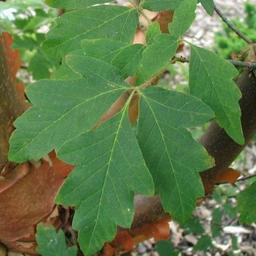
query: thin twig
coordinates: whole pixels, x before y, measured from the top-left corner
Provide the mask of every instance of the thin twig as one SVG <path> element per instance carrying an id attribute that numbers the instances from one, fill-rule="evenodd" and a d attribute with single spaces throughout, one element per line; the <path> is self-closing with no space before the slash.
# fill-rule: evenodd
<path id="1" fill-rule="evenodd" d="M 183 63 L 189 63 L 189 59 L 185 57 L 181 56 L 177 57 L 176 56 L 172 59 L 172 63 L 178 62 Z"/>
<path id="2" fill-rule="evenodd" d="M 152 22 L 143 11 L 143 9 L 139 7 L 139 1 L 133 0 L 128 0 L 128 1 L 131 5 L 133 8 L 138 9 L 136 10 L 140 13 L 139 14 L 143 16 L 148 23 L 149 24 L 153 23 Z"/>
<path id="3" fill-rule="evenodd" d="M 22 65 L 21 64 L 20 69 L 28 69 L 28 66 L 26 65 Z"/>
<path id="4" fill-rule="evenodd" d="M 248 44 L 252 44 L 253 42 L 253 41 L 241 32 L 234 24 L 230 22 L 220 10 L 220 8 L 219 10 L 216 6 L 214 7 L 215 11 L 225 24 L 234 32 L 242 39 Z"/>
<path id="5" fill-rule="evenodd" d="M 145 89 L 151 86 L 156 85 L 161 76 L 161 74 L 164 72 L 162 71 L 160 72 L 158 72 L 160 73 L 156 75 L 149 80 L 139 86 L 138 88 L 143 89 Z"/>
<path id="6" fill-rule="evenodd" d="M 237 182 L 245 181 L 256 177 L 256 174 L 254 174 L 249 176 L 243 177 L 238 179 Z"/>
<path id="7" fill-rule="evenodd" d="M 243 67 L 248 68 L 252 70 L 256 70 L 256 62 L 246 62 L 235 60 L 229 60 L 229 62 L 231 62 L 234 66 L 239 67 Z"/>
<path id="8" fill-rule="evenodd" d="M 230 60 L 232 59 L 228 60 L 230 63 L 237 67 L 246 68 L 250 69 L 251 70 L 256 70 L 256 62 L 247 62 L 236 60 Z M 188 59 L 184 57 L 175 57 L 172 59 L 172 63 L 178 62 L 185 63 L 189 63 L 189 59 Z"/>

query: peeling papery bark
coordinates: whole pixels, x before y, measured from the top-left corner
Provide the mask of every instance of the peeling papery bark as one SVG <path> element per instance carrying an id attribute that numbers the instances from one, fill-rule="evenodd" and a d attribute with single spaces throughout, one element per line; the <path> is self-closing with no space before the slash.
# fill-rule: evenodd
<path id="1" fill-rule="evenodd" d="M 201 173 L 202 180 L 205 185 L 214 187 L 216 179 L 224 169 L 226 169 L 236 158 L 250 141 L 255 133 L 256 131 L 256 79 L 253 73 L 246 70 L 240 74 L 236 81 L 242 93 L 242 97 L 240 103 L 242 114 L 242 122 L 243 130 L 246 142 L 245 145 L 239 145 L 234 142 L 216 122 L 213 122 L 209 127 L 204 135 L 200 139 L 201 144 L 206 148 L 210 155 L 214 157 L 215 161 L 215 167 L 212 168 Z M 135 203 L 136 212 L 132 227 L 136 228 L 146 223 L 154 222 L 166 216 L 167 216 L 162 207 L 159 197 L 152 197 L 136 196 Z"/>
<path id="2" fill-rule="evenodd" d="M 57 159 L 53 153 L 50 155 L 51 159 L 51 163 L 44 160 L 41 161 L 41 164 L 38 168 L 28 163 L 18 166 L 8 174 L 15 177 L 7 177 L 2 181 L 0 180 L 0 236 L 0 242 L 10 249 L 19 252 L 34 254 L 36 254 L 35 229 L 37 224 L 41 222 L 47 223 L 58 227 L 61 223 L 60 217 L 55 205 L 55 198 L 67 175 L 72 170 L 72 166 L 69 166 Z M 22 178 L 20 174 L 24 174 Z"/>
<path id="3" fill-rule="evenodd" d="M 11 49 L 12 40 L 11 36 L 7 33 L 3 33 L 2 36 L 0 34 L 0 172 L 5 168 L 8 162 L 8 144 L 9 138 L 13 130 L 13 123 L 16 118 L 24 112 L 25 108 L 25 100 L 24 95 L 22 92 L 22 85 L 17 82 L 16 78 L 16 74 L 20 66 L 21 62 L 18 51 Z"/>

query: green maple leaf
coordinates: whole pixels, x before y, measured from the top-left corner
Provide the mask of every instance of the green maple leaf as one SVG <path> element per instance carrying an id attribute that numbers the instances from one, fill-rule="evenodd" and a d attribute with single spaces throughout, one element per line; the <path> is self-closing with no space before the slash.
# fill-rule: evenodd
<path id="1" fill-rule="evenodd" d="M 79 243 L 83 251 L 89 254 L 93 254 L 103 247 L 104 242 L 113 240 L 117 225 L 124 227 L 129 228 L 132 222 L 134 212 L 133 201 L 134 192 L 145 194 L 152 195 L 153 191 L 153 181 L 145 163 L 134 133 L 129 123 L 126 109 L 128 104 L 126 106 L 119 114 L 95 131 L 90 131 L 78 137 L 66 144 L 59 150 L 58 155 L 66 161 L 76 165 L 76 168 L 68 178 L 61 190 L 57 198 L 57 203 L 75 206 L 76 210 L 73 222 L 73 226 L 78 232 L 78 237 Z"/>
<path id="2" fill-rule="evenodd" d="M 27 95 L 33 106 L 28 111 L 15 121 L 16 130 L 11 137 L 10 144 L 9 159 L 18 162 L 22 162 L 33 159 L 39 159 L 54 149 L 58 148 L 66 141 L 84 132 L 93 127 L 102 114 L 107 110 L 123 91 L 127 90 L 127 86 L 123 82 L 116 68 L 100 60 L 84 56 L 71 55 L 66 58 L 67 63 L 75 71 L 82 74 L 85 78 L 74 80 L 42 80 L 28 87 Z"/>
<path id="3" fill-rule="evenodd" d="M 183 0 L 144 0 L 142 1 L 141 2 L 141 6 L 146 9 L 148 9 L 152 11 L 172 10 L 175 10 Z"/>
<path id="4" fill-rule="evenodd" d="M 136 75 L 137 79 L 137 84 L 141 84 L 147 81 L 151 78 L 159 74 L 167 67 L 170 62 L 172 57 L 175 55 L 178 44 L 177 39 L 170 35 L 166 34 L 162 34 L 154 37 L 151 42 L 146 48 L 142 45 L 138 44 L 132 45 L 126 44 L 119 41 L 106 39 L 90 40 L 86 40 L 82 41 L 82 48 L 85 55 L 87 55 L 102 59 L 106 62 L 110 63 L 118 68 L 123 78 L 125 78 L 129 75 Z M 154 60 L 152 63 L 152 56 L 154 56 Z"/>
<path id="5" fill-rule="evenodd" d="M 61 230 L 57 233 L 54 227 L 49 227 L 42 225 L 44 224 L 39 224 L 37 227 L 37 231 L 36 238 L 38 246 L 37 251 L 40 255 L 45 256 L 76 256 L 77 254 L 77 247 L 75 246 L 68 248 L 67 247 L 65 239 L 65 236 L 62 230 Z"/>
<path id="6" fill-rule="evenodd" d="M 140 84 L 161 73 L 167 66 L 170 62 L 172 57 L 175 55 L 178 45 L 177 39 L 168 34 L 160 34 L 162 35 L 155 36 L 153 40 L 144 50 L 142 54 L 142 59 L 141 59 L 137 74 L 138 80 L 137 78 L 137 83 Z"/>
<path id="7" fill-rule="evenodd" d="M 72 51 L 80 48 L 81 40 L 86 39 L 109 38 L 129 43 L 132 42 L 138 22 L 138 15 L 136 10 L 131 8 L 109 5 L 111 6 L 106 6 L 102 5 L 68 12 L 57 19 L 56 26 L 48 33 L 46 42 L 44 44 L 44 48 L 47 53 L 53 56 L 60 58 Z"/>
<path id="8" fill-rule="evenodd" d="M 250 224 L 256 221 L 256 199 L 255 201 L 256 195 L 256 182 L 254 182 L 250 187 L 243 191 L 238 195 L 238 210 L 240 214 L 240 221 L 245 224 Z"/>
<path id="9" fill-rule="evenodd" d="M 111 64 L 119 69 L 122 77 L 126 78 L 135 74 L 137 70 L 142 57 L 142 53 L 145 47 L 140 44 L 135 44 L 131 45 L 123 42 L 110 39 L 95 39 L 91 40 L 83 40 L 81 44 L 83 50 L 85 55 L 90 56 L 101 59 L 106 62 Z"/>
<path id="10" fill-rule="evenodd" d="M 169 24 L 169 28 L 170 34 L 171 34 L 176 37 L 179 37 L 183 35 L 188 29 L 190 27 L 196 16 L 195 12 L 197 5 L 197 0 L 183 0 L 176 9 L 174 13 L 173 21 Z"/>
<path id="11" fill-rule="evenodd" d="M 57 149 L 58 157 L 76 166 L 74 172 L 68 177 L 57 198 L 57 203 L 76 207 L 73 226 L 79 233 L 79 244 L 84 252 L 91 254 L 102 248 L 103 243 L 114 238 L 117 226 L 130 227 L 134 213 L 133 204 L 134 193 L 152 195 L 155 185 L 165 208 L 177 220 L 184 221 L 188 218 L 195 206 L 196 199 L 204 194 L 199 172 L 209 168 L 213 162 L 201 145 L 195 141 L 186 129 L 204 123 L 214 117 L 211 109 L 200 100 L 192 96 L 156 88 L 142 90 L 144 86 L 131 87 L 122 80 L 132 74 L 138 75 L 138 84 L 143 83 L 162 72 L 175 54 L 178 45 L 177 39 L 169 35 L 152 35 L 149 46 L 130 45 L 137 23 L 137 14 L 131 9 L 113 6 L 98 6 L 70 12 L 64 15 L 48 37 L 45 47 L 61 56 L 71 51 L 64 59 L 64 65 L 55 75 L 56 80 L 44 80 L 36 83 L 28 88 L 27 94 L 32 106 L 26 113 L 15 122 L 16 130 L 11 139 L 9 156 L 10 160 L 21 162 L 42 157 L 52 150 Z M 130 126 L 127 115 L 127 109 L 132 96 L 127 101 L 124 108 L 110 120 L 97 129 L 93 129 L 99 119 L 119 96 L 126 92 L 131 94 L 136 92 L 142 95 L 138 129 L 138 142 L 135 134 L 135 129 Z M 84 26 L 75 27 L 78 21 Z"/>
<path id="12" fill-rule="evenodd" d="M 199 143 L 194 140 L 190 134 L 185 128 L 199 125 L 213 118 L 213 113 L 205 104 L 198 99 L 192 96 L 172 91 L 168 91 L 160 88 L 152 88 L 144 91 L 142 95 L 141 104 L 141 109 L 138 132 L 138 138 L 144 157 L 154 179 L 157 195 L 159 193 L 165 210 L 169 212 L 174 219 L 183 222 L 189 218 L 195 206 L 196 199 L 202 196 L 204 191 L 200 177 L 199 172 L 207 169 L 212 166 L 212 161 L 205 150 Z"/>
<path id="13" fill-rule="evenodd" d="M 233 79 L 238 75 L 238 72 L 234 66 L 214 53 L 205 49 L 194 46 L 192 45 L 190 65 L 190 76 L 189 80 L 191 93 L 192 94 L 200 98 L 214 110 L 219 125 L 224 128 L 228 135 L 235 141 L 240 144 L 244 144 L 244 139 L 241 124 L 241 112 L 239 104 L 239 101 L 241 97 L 241 93 Z"/>
<path id="14" fill-rule="evenodd" d="M 141 149 L 138 145 L 134 132 L 129 123 L 127 116 L 128 101 L 122 111 L 109 121 L 96 130 L 92 130 L 97 120 L 123 92 L 129 90 L 117 68 L 103 61 L 92 57 L 73 54 L 66 57 L 66 64 L 75 72 L 81 75 L 82 79 L 72 80 L 41 81 L 28 89 L 28 97 L 34 106 L 16 121 L 16 130 L 11 140 L 10 159 L 17 161 L 24 161 L 28 159 L 37 159 L 46 154 L 53 149 L 57 149 L 58 157 L 75 165 L 76 169 L 68 178 L 57 198 L 57 203 L 76 207 L 73 226 L 79 232 L 79 243 L 84 252 L 92 254 L 101 248 L 105 241 L 113 239 L 117 226 L 130 227 L 134 213 L 133 204 L 134 193 L 153 194 L 153 176 L 157 191 L 160 195 L 165 208 L 169 212 L 178 220 L 183 221 L 188 218 L 194 208 L 196 199 L 203 195 L 203 187 L 200 179 L 199 172 L 210 167 L 211 160 L 202 146 L 194 141 L 189 133 L 185 128 L 199 125 L 214 117 L 209 107 L 194 97 L 157 88 L 146 89 L 142 96 L 138 136 Z M 153 131 L 153 138 L 144 138 Z M 138 92 L 143 89 L 136 87 Z M 145 160 L 150 170 L 148 172 Z"/>

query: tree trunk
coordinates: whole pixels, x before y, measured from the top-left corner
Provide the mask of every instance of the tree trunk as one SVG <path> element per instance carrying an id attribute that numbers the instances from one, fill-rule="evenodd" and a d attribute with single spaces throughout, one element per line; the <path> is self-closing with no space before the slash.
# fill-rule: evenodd
<path id="1" fill-rule="evenodd" d="M 9 138 L 13 130 L 13 121 L 20 115 L 24 112 L 25 108 L 25 100 L 21 92 L 21 85 L 17 83 L 16 78 L 16 74 L 20 66 L 20 60 L 18 51 L 15 51 L 10 48 L 12 41 L 11 36 L 7 33 L 3 33 L 3 35 L 0 39 L 0 173 L 5 168 L 8 163 L 7 154 L 8 156 L 8 144 Z"/>

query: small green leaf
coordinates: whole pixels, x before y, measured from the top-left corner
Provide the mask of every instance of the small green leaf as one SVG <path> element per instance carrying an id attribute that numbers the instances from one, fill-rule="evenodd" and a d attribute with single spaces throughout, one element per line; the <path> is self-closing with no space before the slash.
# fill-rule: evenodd
<path id="1" fill-rule="evenodd" d="M 255 197 L 256 199 L 256 183 L 255 181 L 250 187 L 243 191 L 238 195 L 238 211 L 240 214 L 240 221 L 245 224 L 251 224 L 252 222 L 256 222 L 256 202 Z"/>
<path id="2" fill-rule="evenodd" d="M 171 243 L 171 241 L 161 241 L 157 242 L 155 249 L 158 252 L 159 256 L 178 256 L 178 252 L 175 251 Z"/>
<path id="3" fill-rule="evenodd" d="M 240 236 L 234 235 L 231 237 L 232 241 L 232 250 L 233 252 L 239 250 L 240 250 L 239 237 Z M 232 254 L 230 255 L 227 256 L 231 256 Z M 234 253 L 233 256 L 235 256 L 235 255 Z"/>
<path id="4" fill-rule="evenodd" d="M 91 255 L 101 249 L 104 243 L 113 239 L 116 233 L 117 225 L 122 227 L 129 228 L 132 222 L 134 212 L 133 201 L 134 193 L 152 195 L 154 190 L 152 178 L 147 168 L 136 139 L 135 134 L 129 123 L 126 109 L 128 104 L 126 104 L 126 107 L 116 116 L 95 131 L 91 131 L 81 135 L 63 146 L 58 152 L 58 156 L 66 161 L 76 165 L 76 168 L 67 179 L 57 198 L 57 203 L 76 207 L 73 223 L 74 229 L 78 231 L 78 237 L 79 243 L 83 251 L 87 255 Z"/>
<path id="5" fill-rule="evenodd" d="M 227 214 L 231 219 L 235 219 L 237 216 L 237 207 L 235 207 L 229 203 L 227 202 L 224 206 L 223 204 L 223 209 L 226 215 Z"/>
<path id="6" fill-rule="evenodd" d="M 144 157 L 154 179 L 156 191 L 160 196 L 165 210 L 170 213 L 173 218 L 181 222 L 185 222 L 190 216 L 195 206 L 196 199 L 202 196 L 204 191 L 200 177 L 199 172 L 207 169 L 214 163 L 206 151 L 199 143 L 195 141 L 185 127 L 195 126 L 207 121 L 213 117 L 212 111 L 198 99 L 188 95 L 172 91 L 168 91 L 157 87 L 148 89 L 142 94 L 140 110 L 141 108 L 138 131 L 138 138 Z"/>
<path id="7" fill-rule="evenodd" d="M 57 25 L 47 34 L 47 39 L 44 44 L 44 49 L 51 55 L 60 58 L 71 51 L 76 50 L 80 47 L 81 40 L 86 39 L 109 38 L 128 43 L 132 42 L 138 22 L 138 15 L 135 9 L 125 7 L 109 5 L 97 6 L 89 8 L 67 12 L 57 19 Z"/>
<path id="8" fill-rule="evenodd" d="M 214 1 L 212 0 L 200 0 L 201 3 L 204 8 L 209 15 L 213 15 L 214 11 Z"/>
<path id="9" fill-rule="evenodd" d="M 183 35 L 188 29 L 190 27 L 196 16 L 195 12 L 197 5 L 197 0 L 183 0 L 176 9 L 174 13 L 173 21 L 169 24 L 169 28 L 170 34 L 171 34 L 175 37 L 179 37 Z"/>
<path id="10" fill-rule="evenodd" d="M 220 126 L 224 128 L 228 135 L 236 142 L 240 144 L 244 143 L 243 133 L 241 123 L 241 112 L 239 104 L 239 101 L 241 97 L 241 93 L 234 81 L 238 73 L 234 66 L 214 53 L 205 49 L 194 46 L 192 46 L 190 65 L 190 78 L 189 76 L 191 94 L 192 94 L 200 98 L 214 110 L 216 115 L 217 120 Z"/>
<path id="11" fill-rule="evenodd" d="M 202 236 L 195 246 L 194 245 L 193 251 L 201 251 L 206 252 L 211 246 L 212 248 L 212 240 L 210 236 L 206 235 Z"/>
<path id="12" fill-rule="evenodd" d="M 37 251 L 41 256 L 76 256 L 77 254 L 77 247 L 75 246 L 68 248 L 67 247 L 65 239 L 65 236 L 62 230 L 61 230 L 57 233 L 54 227 L 49 227 L 42 225 L 44 224 L 39 224 L 37 227 L 37 231 L 36 238 L 38 246 Z"/>
<path id="13" fill-rule="evenodd" d="M 116 68 L 100 60 L 84 56 L 68 55 L 66 59 L 68 65 L 75 71 L 87 79 L 69 80 L 42 80 L 28 87 L 27 95 L 33 106 L 14 122 L 16 129 L 11 138 L 10 145 L 9 159 L 18 162 L 22 162 L 33 159 L 39 159 L 54 149 L 58 149 L 66 141 L 84 132 L 93 127 L 102 114 L 107 110 L 123 91 L 128 89 L 121 79 Z"/>
<path id="14" fill-rule="evenodd" d="M 87 8 L 85 7 L 91 6 L 96 4 L 100 4 L 114 2 L 113 0 L 71 0 L 73 1 L 67 0 L 46 0 L 46 3 L 52 7 L 57 8 L 74 9 Z"/>
<path id="15" fill-rule="evenodd" d="M 153 42 L 145 48 L 145 49 L 142 55 L 142 59 L 140 64 L 139 67 L 137 75 L 138 79 L 137 83 L 140 84 L 159 74 L 160 73 L 165 69 L 170 62 L 172 58 L 175 54 L 178 46 L 178 44 L 177 40 L 170 35 L 166 34 L 162 34 L 160 35 L 155 37 Z"/>
<path id="16" fill-rule="evenodd" d="M 213 210 L 211 225 L 212 237 L 216 237 L 220 235 L 221 233 L 222 228 L 221 226 L 221 222 L 223 214 L 222 210 L 219 208 L 217 208 Z"/>
<path id="17" fill-rule="evenodd" d="M 182 0 L 144 0 L 143 2 L 142 0 L 141 6 L 145 9 L 147 9 L 153 11 L 171 10 L 175 10 L 179 5 Z"/>
<path id="18" fill-rule="evenodd" d="M 192 216 L 185 224 L 184 222 L 183 228 L 187 229 L 188 231 L 197 235 L 204 233 L 204 229 L 201 223 L 200 222 L 199 218 L 198 218 L 194 216 Z"/>

